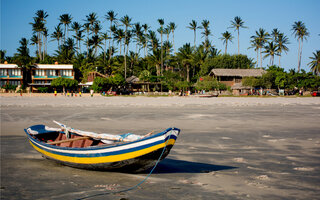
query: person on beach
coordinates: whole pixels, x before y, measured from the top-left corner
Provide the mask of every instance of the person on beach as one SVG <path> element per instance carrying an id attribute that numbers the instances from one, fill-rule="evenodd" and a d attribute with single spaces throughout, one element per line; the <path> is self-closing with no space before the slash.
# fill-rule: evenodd
<path id="1" fill-rule="evenodd" d="M 57 91 L 55 89 L 54 94 L 54 96 L 57 96 Z"/>
<path id="2" fill-rule="evenodd" d="M 81 93 L 82 95 L 81 90 L 79 93 L 79 97 L 81 97 Z"/>
<path id="3" fill-rule="evenodd" d="M 90 91 L 91 97 L 93 97 L 93 92 L 94 92 L 92 88 Z"/>

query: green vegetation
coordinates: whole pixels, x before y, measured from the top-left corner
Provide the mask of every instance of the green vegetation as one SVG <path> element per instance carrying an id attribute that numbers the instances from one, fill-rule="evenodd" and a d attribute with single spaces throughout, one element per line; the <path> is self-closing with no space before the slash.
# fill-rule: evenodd
<path id="1" fill-rule="evenodd" d="M 194 86 L 199 89 L 214 89 L 221 90 L 227 88 L 214 80 L 206 77 L 213 68 L 247 69 L 256 67 L 267 68 L 262 62 L 264 58 L 270 58 L 268 73 L 261 78 L 251 78 L 244 80 L 245 84 L 253 87 L 276 88 L 292 88 L 297 87 L 316 88 L 318 77 L 304 71 L 300 72 L 300 67 L 303 42 L 310 35 L 303 21 L 293 22 L 292 30 L 299 43 L 298 66 L 297 72 L 293 71 L 285 72 L 280 66 L 280 61 L 283 54 L 289 51 L 288 45 L 289 41 L 286 35 L 274 28 L 270 35 L 266 29 L 259 28 L 251 38 L 251 47 L 257 54 L 257 59 L 249 58 L 240 52 L 240 29 L 247 28 L 243 19 L 239 16 L 234 17 L 229 28 L 233 29 L 237 32 L 238 54 L 234 55 L 227 54 L 228 43 L 235 37 L 230 32 L 225 31 L 220 39 L 225 43 L 224 53 L 217 49 L 211 38 L 212 34 L 210 26 L 215 25 L 205 19 L 200 23 L 192 19 L 186 29 L 193 31 L 193 45 L 188 43 L 176 48 L 174 42 L 174 32 L 178 26 L 173 22 L 165 23 L 164 19 L 158 19 L 159 26 L 152 30 L 147 24 L 133 23 L 133 19 L 128 16 L 118 17 L 114 11 L 110 11 L 103 17 L 107 20 L 100 20 L 96 13 L 92 12 L 85 16 L 84 23 L 74 21 L 72 15 L 67 13 L 58 16 L 57 26 L 50 32 L 47 27 L 47 18 L 49 14 L 43 10 L 38 10 L 30 25 L 34 34 L 31 39 L 21 38 L 20 45 L 13 57 L 5 57 L 6 50 L 0 50 L 1 62 L 6 60 L 10 63 L 17 63 L 23 70 L 25 74 L 30 74 L 32 63 L 53 64 L 56 60 L 61 64 L 73 64 L 75 72 L 76 81 L 71 82 L 60 78 L 53 81 L 51 87 L 72 89 L 77 83 L 86 81 L 88 73 L 92 71 L 97 71 L 110 77 L 106 79 L 101 78 L 95 79 L 92 87 L 95 91 L 99 91 L 124 85 L 126 78 L 133 76 L 139 77 L 142 82 L 161 84 L 161 90 L 185 90 L 189 87 Z M 319 75 L 319 50 L 311 58 L 309 66 L 314 74 Z M 57 46 L 54 55 L 47 55 L 47 44 L 50 38 Z M 28 45 L 36 46 L 36 57 L 30 57 Z M 196 46 L 197 30 L 201 30 L 202 41 L 200 45 Z M 279 68 L 273 66 L 278 55 L 279 61 Z M 31 75 L 26 78 L 25 83 L 30 83 Z M 203 82 L 199 81 L 200 77 L 205 77 Z M 103 25 L 108 28 L 103 29 Z M 86 46 L 82 50 L 81 46 Z"/>
<path id="2" fill-rule="evenodd" d="M 17 87 L 16 85 L 7 84 L 3 86 L 2 87 L 2 88 L 7 90 L 10 91 L 15 91 Z"/>
<path id="3" fill-rule="evenodd" d="M 320 76 L 315 75 L 311 72 L 307 73 L 304 69 L 299 73 L 292 69 L 290 72 L 285 72 L 284 69 L 276 66 L 271 66 L 263 76 L 258 78 L 250 77 L 244 78 L 243 85 L 249 86 L 253 88 L 257 88 L 276 89 L 283 89 L 296 90 L 302 88 L 307 89 L 311 91 L 316 90 L 320 87 Z"/>
<path id="4" fill-rule="evenodd" d="M 55 88 L 62 88 L 64 93 L 65 93 L 66 89 L 73 89 L 73 90 L 77 88 L 78 84 L 78 81 L 76 80 L 69 79 L 60 77 L 55 79 L 51 82 L 51 86 Z"/>

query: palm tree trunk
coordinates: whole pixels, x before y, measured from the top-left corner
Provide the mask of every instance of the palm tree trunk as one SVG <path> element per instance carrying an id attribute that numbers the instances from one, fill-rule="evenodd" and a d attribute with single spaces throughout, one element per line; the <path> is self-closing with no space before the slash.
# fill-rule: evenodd
<path id="1" fill-rule="evenodd" d="M 196 29 L 194 29 L 194 49 L 196 46 Z"/>
<path id="2" fill-rule="evenodd" d="M 259 48 L 260 50 L 260 67 L 262 70 L 262 58 L 261 49 L 263 48 Z"/>
<path id="3" fill-rule="evenodd" d="M 162 75 L 163 71 L 163 35 L 161 31 L 161 67 L 160 71 L 161 69 L 161 74 L 159 75 Z"/>
<path id="4" fill-rule="evenodd" d="M 125 34 L 124 49 L 124 57 L 125 71 L 125 80 L 127 77 L 127 73 L 126 68 L 127 67 L 126 63 L 127 65 L 126 60 L 126 49 L 125 48 L 127 40 L 127 27 L 126 25 Z"/>
<path id="5" fill-rule="evenodd" d="M 43 39 L 43 49 L 42 56 L 43 54 L 42 60 L 44 60 L 45 54 L 45 38 L 44 34 L 42 35 Z"/>
<path id="6" fill-rule="evenodd" d="M 89 55 L 89 43 L 88 45 L 89 39 L 89 30 L 87 30 L 87 45 L 86 43 L 87 51 L 87 59 Z"/>
<path id="7" fill-rule="evenodd" d="M 172 32 L 173 40 L 174 53 L 175 55 L 175 47 L 174 36 L 174 32 Z"/>
<path id="8" fill-rule="evenodd" d="M 281 54 L 279 54 L 279 67 L 280 69 L 280 64 Z"/>
<path id="9" fill-rule="evenodd" d="M 256 67 L 258 67 L 259 57 L 259 51 L 257 49 L 257 54 Z"/>
<path id="10" fill-rule="evenodd" d="M 298 52 L 298 74 L 300 71 L 300 39 L 298 39 L 299 43 Z"/>
<path id="11" fill-rule="evenodd" d="M 187 67 L 187 82 L 190 82 L 189 71 L 190 71 L 189 66 L 190 65 L 185 66 Z"/>
<path id="12" fill-rule="evenodd" d="M 300 72 L 301 62 L 302 52 L 303 44 L 303 40 L 301 40 L 301 47 L 300 52 L 299 65 L 299 71 L 297 72 Z"/>
<path id="13" fill-rule="evenodd" d="M 105 40 L 104 53 L 104 62 L 105 64 L 106 52 L 106 38 Z M 110 41 L 109 44 L 110 46 Z"/>
<path id="14" fill-rule="evenodd" d="M 239 47 L 240 49 L 239 40 L 239 27 L 238 30 L 238 55 L 240 54 Z"/>
<path id="15" fill-rule="evenodd" d="M 226 40 L 225 52 L 226 55 L 227 53 L 227 42 Z"/>
<path id="16" fill-rule="evenodd" d="M 111 59 L 111 50 L 110 46 L 111 42 L 110 40 L 112 39 L 111 35 L 113 34 L 111 34 L 112 32 L 111 28 L 112 30 L 112 22 L 111 20 L 110 27 L 110 34 L 109 45 L 108 49 L 109 47 L 109 59 Z"/>
<path id="17" fill-rule="evenodd" d="M 64 37 L 64 44 L 65 42 L 66 30 L 66 24 L 65 24 Z"/>
<path id="18" fill-rule="evenodd" d="M 42 53 L 41 48 L 42 50 L 41 45 L 41 35 L 39 31 L 38 34 L 38 49 L 39 59 L 42 60 L 41 51 Z"/>

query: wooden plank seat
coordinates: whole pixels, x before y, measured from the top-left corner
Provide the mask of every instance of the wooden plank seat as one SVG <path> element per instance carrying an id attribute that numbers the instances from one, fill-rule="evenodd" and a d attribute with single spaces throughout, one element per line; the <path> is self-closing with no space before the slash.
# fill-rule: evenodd
<path id="1" fill-rule="evenodd" d="M 53 145 L 64 147 L 81 148 L 91 146 L 93 142 L 93 140 L 87 138 L 83 138 L 82 136 L 71 135 L 71 136 L 70 140 L 79 138 L 79 140 L 78 140 L 63 142 L 55 144 Z M 55 141 L 53 142 L 58 142 L 64 140 L 68 140 L 65 134 L 59 133 L 59 134 Z"/>

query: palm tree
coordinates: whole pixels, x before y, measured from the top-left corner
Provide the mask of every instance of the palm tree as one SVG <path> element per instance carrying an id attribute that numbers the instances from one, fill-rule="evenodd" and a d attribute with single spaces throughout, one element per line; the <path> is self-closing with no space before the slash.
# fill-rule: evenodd
<path id="1" fill-rule="evenodd" d="M 121 52 L 122 48 L 121 50 L 122 42 L 123 38 L 124 40 L 125 35 L 123 30 L 121 29 L 117 29 L 115 33 L 114 34 L 113 38 L 117 40 L 118 44 L 120 44 L 119 48 L 120 46 L 120 54 L 121 56 Z"/>
<path id="2" fill-rule="evenodd" d="M 259 44 L 260 56 L 260 68 L 262 68 L 262 51 L 261 53 L 262 48 L 264 45 L 268 40 L 270 35 L 269 33 L 264 30 L 266 29 L 260 28 L 259 27 L 259 31 L 256 31 L 256 35 L 255 36 L 251 36 L 251 38 L 255 40 L 256 39 Z"/>
<path id="3" fill-rule="evenodd" d="M 276 43 L 277 49 L 278 50 L 276 50 L 279 57 L 279 68 L 280 66 L 280 61 L 282 52 L 283 52 L 287 53 L 289 50 L 287 46 L 285 45 L 289 44 L 289 40 L 288 39 L 283 33 L 279 33 L 277 37 Z"/>
<path id="4" fill-rule="evenodd" d="M 89 46 L 93 46 L 94 51 L 94 55 L 96 58 L 98 47 L 101 48 L 102 40 L 102 39 L 98 37 L 100 36 L 95 35 L 89 40 Z"/>
<path id="5" fill-rule="evenodd" d="M 43 10 L 38 10 L 36 13 L 37 18 L 41 19 L 40 20 L 44 22 L 45 21 L 47 21 L 45 19 L 50 15 L 46 14 L 48 13 Z"/>
<path id="6" fill-rule="evenodd" d="M 307 38 L 308 35 L 309 37 L 309 33 L 305 25 L 302 21 L 297 21 L 299 22 L 294 22 L 294 24 L 292 26 L 292 30 L 299 43 L 298 56 L 298 72 L 300 72 L 301 62 L 301 57 L 303 44 L 303 40 Z"/>
<path id="7" fill-rule="evenodd" d="M 175 53 L 175 49 L 174 34 L 175 29 L 176 31 L 177 26 L 174 22 L 170 22 L 169 25 L 170 29 L 172 33 L 172 37 L 173 41 L 172 42 L 174 50 L 174 55 Z"/>
<path id="8" fill-rule="evenodd" d="M 192 20 L 190 24 L 189 22 L 189 26 L 186 28 L 190 28 L 188 29 L 193 30 L 194 34 L 194 49 L 196 46 L 196 30 L 199 28 L 196 21 L 194 20 Z"/>
<path id="9" fill-rule="evenodd" d="M 315 57 L 309 57 L 312 61 L 309 63 L 308 64 L 314 74 L 319 75 L 320 69 L 320 50 L 317 50 L 315 54 L 314 52 L 313 55 Z"/>
<path id="10" fill-rule="evenodd" d="M 24 74 L 29 74 L 30 66 L 32 59 L 29 54 L 29 50 L 28 45 L 29 41 L 25 38 L 23 38 L 18 42 L 20 43 L 20 47 L 18 48 L 17 49 L 18 54 L 17 52 L 14 56 L 15 58 L 15 63 L 17 63 L 20 67 L 21 65 Z M 27 79 L 23 80 L 25 83 L 29 82 L 28 77 L 27 75 Z"/>
<path id="11" fill-rule="evenodd" d="M 256 67 L 258 67 L 258 63 L 259 59 L 258 60 L 259 56 L 259 49 L 262 48 L 262 47 L 258 38 L 254 37 L 250 42 L 251 46 L 247 49 L 254 48 L 254 52 L 255 51 L 257 52 Z"/>
<path id="12" fill-rule="evenodd" d="M 148 42 L 148 34 L 147 33 L 149 28 L 150 28 L 147 24 L 143 24 L 142 26 L 144 30 L 144 36 L 146 45 L 145 46 L 145 57 L 148 56 L 148 50 L 147 46 Z"/>
<path id="13" fill-rule="evenodd" d="M 236 16 L 232 22 L 231 20 L 231 27 L 229 28 L 235 28 L 236 31 L 237 29 L 238 37 L 238 54 L 240 54 L 240 50 L 239 37 L 239 29 L 242 28 L 246 28 L 248 27 L 244 26 L 244 21 L 240 18 L 242 17 Z"/>
<path id="14" fill-rule="evenodd" d="M 233 36 L 227 31 L 223 33 L 222 32 L 222 37 L 220 39 L 224 42 L 222 43 L 226 45 L 225 48 L 225 54 L 227 54 L 227 49 L 228 41 L 232 42 Z"/>
<path id="15" fill-rule="evenodd" d="M 42 60 L 41 49 L 41 43 L 42 45 L 41 37 L 41 33 L 44 29 L 44 24 L 42 20 L 40 18 L 34 17 L 34 22 L 29 24 L 33 25 L 32 26 L 32 28 L 33 32 L 37 34 L 37 40 L 38 44 L 37 42 L 38 53 L 39 59 Z"/>
<path id="16" fill-rule="evenodd" d="M 99 22 L 97 18 L 98 18 L 96 13 L 92 12 L 93 13 L 89 13 L 89 15 L 86 15 L 86 21 L 89 25 L 90 23 L 91 31 L 93 26 L 96 22 Z"/>
<path id="17" fill-rule="evenodd" d="M 65 26 L 64 35 L 64 43 L 65 41 L 66 36 L 68 39 L 68 29 L 70 22 L 71 24 L 72 19 L 71 15 L 67 14 L 62 14 L 64 15 L 60 15 L 60 19 L 58 20 L 60 20 L 60 24 L 63 24 Z"/>
<path id="18" fill-rule="evenodd" d="M 18 49 L 17 47 L 17 52 L 19 52 L 15 55 L 17 56 L 20 63 L 18 64 L 21 64 L 24 68 L 25 66 L 25 65 L 29 64 L 29 63 L 31 60 L 31 58 L 29 54 L 29 50 L 28 45 L 29 41 L 25 38 L 22 38 L 19 42 L 21 46 Z"/>
<path id="19" fill-rule="evenodd" d="M 79 32 L 74 36 L 77 41 L 78 44 L 77 44 L 79 51 L 78 53 L 82 54 L 81 53 L 81 45 L 80 41 L 82 41 L 84 36 L 82 35 L 83 31 L 84 30 L 79 30 L 81 31 L 77 31 Z"/>
<path id="20" fill-rule="evenodd" d="M 30 41 L 32 42 L 29 44 L 34 45 L 36 45 L 36 50 L 37 48 L 36 54 L 37 52 L 39 56 L 39 47 L 38 47 L 40 40 L 38 36 L 34 34 L 31 38 Z"/>
<path id="21" fill-rule="evenodd" d="M 90 24 L 89 23 L 85 23 L 84 26 L 84 30 L 86 30 L 87 34 L 86 46 L 87 50 L 87 59 L 89 56 L 89 38 Z"/>
<path id="22" fill-rule="evenodd" d="M 149 38 L 151 43 L 152 51 L 155 51 L 158 47 L 158 41 L 156 37 L 156 33 L 154 31 L 150 30 L 149 31 L 148 38 Z"/>
<path id="23" fill-rule="evenodd" d="M 3 63 L 5 59 L 6 50 L 0 50 L 0 63 Z"/>
<path id="24" fill-rule="evenodd" d="M 78 36 L 80 34 L 78 34 L 82 26 L 81 24 L 77 22 L 73 22 L 71 25 L 71 30 L 74 31 L 75 31 L 75 35 L 74 38 L 75 36 L 77 43 L 76 41 L 77 47 L 77 49 L 79 49 L 78 44 L 79 43 Z"/>
<path id="25" fill-rule="evenodd" d="M 61 28 L 61 25 L 59 25 L 55 27 L 55 31 L 51 34 L 51 38 L 53 38 L 52 42 L 53 41 L 56 40 L 58 44 L 58 50 L 60 46 L 60 39 L 62 39 L 63 35 Z"/>
<path id="26" fill-rule="evenodd" d="M 187 82 L 190 82 L 190 68 L 192 64 L 193 58 L 193 49 L 190 45 L 190 43 L 186 43 L 188 44 L 183 45 L 183 47 L 180 47 L 178 51 L 177 56 L 178 59 L 186 69 L 187 78 Z"/>
<path id="27" fill-rule="evenodd" d="M 271 33 L 272 39 L 275 43 L 276 42 L 278 38 L 278 37 L 281 33 L 280 32 L 277 28 L 274 28 Z"/>
<path id="28" fill-rule="evenodd" d="M 110 21 L 110 31 L 110 35 L 112 35 L 111 33 L 113 33 L 112 29 L 113 23 L 114 21 L 116 24 L 117 19 L 117 17 L 116 19 L 117 14 L 115 14 L 113 10 L 110 10 L 110 12 L 109 10 L 105 16 L 106 19 Z M 109 59 L 111 59 L 112 51 L 110 47 L 110 39 L 109 41 Z M 113 41 L 113 38 L 112 39 Z"/>
<path id="29" fill-rule="evenodd" d="M 46 19 L 49 15 L 43 10 L 38 10 L 36 13 L 36 18 L 42 22 L 43 24 L 43 28 L 39 35 L 40 41 L 41 43 L 41 33 L 43 38 L 43 44 L 42 42 L 43 46 L 43 55 L 42 59 L 44 59 L 46 51 L 46 42 L 48 34 L 48 30 L 45 26 L 46 22 Z M 41 51 L 40 54 L 41 56 Z"/>
<path id="30" fill-rule="evenodd" d="M 149 57 L 148 58 L 148 59 L 151 64 L 151 65 L 156 67 L 156 75 L 159 76 L 161 75 L 161 50 L 160 50 L 156 48 L 157 49 L 153 49 L 153 54 Z"/>
<path id="31" fill-rule="evenodd" d="M 170 43 L 169 38 L 171 31 L 169 25 L 165 28 L 164 27 L 163 34 L 167 35 L 167 41 L 164 42 L 163 46 L 165 50 L 166 54 L 167 53 L 169 49 L 165 48 L 168 47 L 168 45 L 165 47 L 165 43 Z"/>
<path id="32" fill-rule="evenodd" d="M 161 36 L 161 74 L 162 76 L 163 68 L 163 31 L 164 31 L 163 27 L 164 23 L 164 19 L 158 19 L 158 23 L 160 24 L 160 29 L 157 30 L 160 32 Z"/>
<path id="33" fill-rule="evenodd" d="M 136 44 L 136 48 L 135 52 L 137 55 L 138 49 L 139 44 L 140 46 L 139 41 L 141 39 L 139 39 L 142 34 L 142 27 L 139 22 L 137 23 L 135 23 L 134 26 L 133 30 L 132 30 L 135 37 Z"/>
<path id="34" fill-rule="evenodd" d="M 127 43 L 128 33 L 128 28 L 131 27 L 131 21 L 132 19 L 127 15 L 126 15 L 120 19 L 121 23 L 125 26 L 125 40 L 124 44 L 128 44 Z M 124 57 L 125 71 L 125 80 L 127 77 L 127 70 L 126 55 L 125 45 L 124 46 L 124 55 L 125 53 Z"/>
<path id="35" fill-rule="evenodd" d="M 210 32 L 209 26 L 210 22 L 207 20 L 203 20 L 201 24 L 202 24 L 201 28 L 205 30 L 201 33 L 205 38 L 204 45 L 204 46 L 206 50 L 207 51 L 208 51 L 211 45 L 209 38 L 209 35 L 211 35 L 211 30 Z"/>
<path id="36" fill-rule="evenodd" d="M 102 26 L 101 26 L 99 21 L 98 21 L 94 23 L 92 27 L 92 34 L 93 32 L 95 36 L 98 36 L 101 30 L 102 30 Z"/>
<path id="37" fill-rule="evenodd" d="M 107 40 L 110 40 L 111 39 L 107 32 L 105 33 L 103 33 L 101 37 L 101 40 L 102 38 L 105 42 L 104 43 L 104 61 L 105 63 L 106 53 L 106 46 Z M 110 45 L 110 42 L 109 43 Z"/>
<path id="38" fill-rule="evenodd" d="M 277 51 L 276 53 L 277 48 L 273 41 L 269 42 L 268 43 L 265 47 L 264 45 L 265 51 L 261 52 L 267 54 L 263 57 L 266 58 L 270 56 L 270 62 L 271 66 L 274 65 L 274 56 L 277 55 Z"/>
<path id="39" fill-rule="evenodd" d="M 43 58 L 44 60 L 46 53 L 47 55 L 47 37 L 49 36 L 48 31 L 47 27 L 46 29 L 45 27 L 42 32 L 43 34 L 43 45 L 44 43 L 43 50 Z"/>

